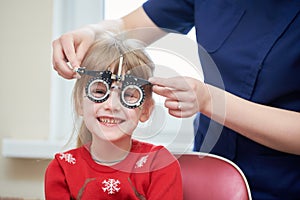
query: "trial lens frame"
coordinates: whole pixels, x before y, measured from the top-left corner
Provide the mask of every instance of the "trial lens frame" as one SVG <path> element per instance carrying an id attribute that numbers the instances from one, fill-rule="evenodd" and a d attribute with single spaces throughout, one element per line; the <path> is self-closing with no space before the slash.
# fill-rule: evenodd
<path id="1" fill-rule="evenodd" d="M 77 68 L 76 72 L 81 75 L 88 75 L 94 77 L 89 80 L 85 88 L 86 96 L 92 101 L 96 103 L 101 103 L 105 101 L 109 98 L 110 90 L 112 87 L 112 82 L 114 81 L 122 83 L 121 91 L 120 100 L 123 106 L 128 108 L 133 109 L 141 106 L 144 101 L 145 97 L 145 91 L 143 86 L 147 85 L 151 85 L 151 83 L 145 79 L 139 78 L 129 74 L 122 75 L 122 70 L 123 56 L 120 56 L 120 60 L 119 64 L 118 73 L 117 75 L 108 70 L 102 71 L 97 71 L 87 70 L 83 67 Z M 90 89 L 91 91 L 91 86 L 95 83 L 99 83 L 99 82 L 103 84 L 106 89 L 106 93 L 102 97 L 98 98 L 91 94 Z M 139 99 L 133 103 L 126 101 L 125 92 L 129 89 L 135 89 L 139 94 Z"/>

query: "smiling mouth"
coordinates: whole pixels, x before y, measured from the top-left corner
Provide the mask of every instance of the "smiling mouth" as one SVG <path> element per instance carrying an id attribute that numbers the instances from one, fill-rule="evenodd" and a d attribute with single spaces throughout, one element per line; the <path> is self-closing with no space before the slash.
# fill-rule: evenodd
<path id="1" fill-rule="evenodd" d="M 124 120 L 113 118 L 108 118 L 100 117 L 102 118 L 98 118 L 98 121 L 101 123 L 105 124 L 114 125 L 122 123 Z"/>

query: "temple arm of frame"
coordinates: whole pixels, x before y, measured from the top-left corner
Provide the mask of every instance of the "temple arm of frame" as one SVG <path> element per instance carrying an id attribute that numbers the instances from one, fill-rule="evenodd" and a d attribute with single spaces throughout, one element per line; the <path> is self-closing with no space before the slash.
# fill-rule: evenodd
<path id="1" fill-rule="evenodd" d="M 101 76 L 103 72 L 101 71 L 95 71 L 87 70 L 83 67 L 80 67 L 76 69 L 76 72 L 80 74 L 80 75 L 84 75 L 82 74 L 96 77 L 100 77 Z"/>

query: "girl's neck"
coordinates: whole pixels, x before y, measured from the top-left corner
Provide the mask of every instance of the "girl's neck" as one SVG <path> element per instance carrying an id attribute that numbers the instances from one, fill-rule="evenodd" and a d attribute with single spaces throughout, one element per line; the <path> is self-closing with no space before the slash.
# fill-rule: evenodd
<path id="1" fill-rule="evenodd" d="M 120 162 L 126 158 L 131 149 L 132 142 L 131 139 L 120 142 L 103 141 L 104 140 L 96 141 L 98 140 L 93 140 L 90 147 L 90 153 L 93 160 L 98 163 L 104 165 L 112 165 L 116 164 Z"/>

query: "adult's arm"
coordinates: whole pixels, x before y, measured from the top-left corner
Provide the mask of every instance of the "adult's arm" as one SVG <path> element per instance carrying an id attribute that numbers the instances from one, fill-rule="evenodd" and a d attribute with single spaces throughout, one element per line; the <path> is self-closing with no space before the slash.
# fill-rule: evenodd
<path id="1" fill-rule="evenodd" d="M 199 112 L 250 139 L 261 144 L 279 151 L 300 155 L 300 113 L 298 112 L 276 108 L 252 102 L 241 98 L 230 93 L 192 78 L 184 77 L 176 77 L 167 79 L 157 78 L 149 79 L 153 84 L 157 84 L 153 87 L 153 91 L 158 94 L 166 97 L 165 106 L 169 109 L 169 113 L 176 117 L 187 117 L 191 116 L 197 112 Z M 180 110 L 177 106 L 180 105 Z"/>
<path id="2" fill-rule="evenodd" d="M 114 32 L 122 32 L 126 31 L 131 33 L 130 36 L 141 40 L 146 43 L 150 43 L 158 39 L 166 34 L 166 33 L 156 26 L 146 14 L 142 7 L 139 8 L 127 15 L 119 19 L 113 20 L 104 20 L 97 24 L 93 24 L 87 25 L 79 29 L 74 30 L 66 33 L 62 35 L 57 39 L 53 41 L 52 45 L 53 49 L 53 56 L 52 60 L 54 69 L 63 77 L 69 79 L 73 78 L 76 74 L 73 69 L 74 68 L 79 67 L 88 49 L 91 45 L 97 38 L 97 34 L 100 34 L 103 30 Z"/>

